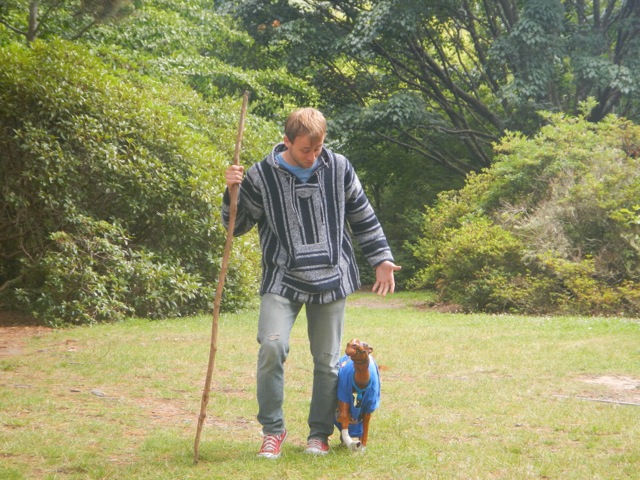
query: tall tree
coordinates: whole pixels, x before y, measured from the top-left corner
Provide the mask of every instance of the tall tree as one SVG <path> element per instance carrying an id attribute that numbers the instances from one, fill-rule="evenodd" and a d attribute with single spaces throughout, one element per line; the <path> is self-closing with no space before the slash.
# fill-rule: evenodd
<path id="1" fill-rule="evenodd" d="M 232 18 L 216 11 L 212 0 L 150 0 L 137 6 L 135 13 L 117 24 L 102 25 L 91 30 L 84 39 L 89 44 L 101 46 L 101 55 L 109 57 L 118 64 L 135 64 L 140 72 L 165 80 L 171 78 L 184 82 L 208 100 L 226 96 L 239 98 L 245 90 L 251 91 L 251 112 L 270 119 L 280 120 L 281 112 L 289 109 L 292 104 L 313 103 L 316 93 L 304 80 L 289 74 L 284 67 L 263 54 L 264 48 L 256 43 Z"/>
<path id="2" fill-rule="evenodd" d="M 434 162 L 460 175 L 489 166 L 492 160 L 491 146 L 505 130 L 536 131 L 542 122 L 535 112 L 541 109 L 573 112 L 584 98 L 594 96 L 597 102 L 589 118 L 597 122 L 613 110 L 635 120 L 640 119 L 640 104 L 636 99 L 640 86 L 640 0 L 610 0 L 603 7 L 599 1 L 521 0 L 435 0 L 427 2 L 412 0 L 253 0 L 237 2 L 236 10 L 256 39 L 271 47 L 274 55 L 284 55 L 288 68 L 311 81 L 324 96 L 325 105 L 349 120 L 344 122 L 352 132 L 375 132 L 379 137 L 417 153 L 427 161 Z"/>

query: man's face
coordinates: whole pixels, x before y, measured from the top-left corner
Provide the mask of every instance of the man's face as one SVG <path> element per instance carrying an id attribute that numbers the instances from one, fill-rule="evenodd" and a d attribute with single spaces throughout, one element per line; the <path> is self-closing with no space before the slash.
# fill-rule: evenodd
<path id="1" fill-rule="evenodd" d="M 324 138 L 315 143 L 311 141 L 310 137 L 306 135 L 298 135 L 292 143 L 285 135 L 284 139 L 284 143 L 288 150 L 282 154 L 286 162 L 292 165 L 307 169 L 311 167 L 321 152 L 324 140 Z"/>

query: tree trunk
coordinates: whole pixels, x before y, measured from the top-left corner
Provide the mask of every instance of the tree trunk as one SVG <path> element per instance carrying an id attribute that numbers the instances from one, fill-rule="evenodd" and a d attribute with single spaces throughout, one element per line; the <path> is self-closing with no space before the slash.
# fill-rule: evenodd
<path id="1" fill-rule="evenodd" d="M 30 43 L 36 39 L 39 25 L 38 22 L 39 0 L 32 0 L 29 5 L 28 29 L 26 38 L 28 43 Z"/>

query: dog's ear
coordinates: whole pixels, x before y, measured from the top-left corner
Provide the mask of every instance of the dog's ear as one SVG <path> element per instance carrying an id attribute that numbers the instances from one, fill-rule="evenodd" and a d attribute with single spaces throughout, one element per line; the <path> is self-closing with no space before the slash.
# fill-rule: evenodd
<path id="1" fill-rule="evenodd" d="M 373 347 L 372 347 L 368 344 L 364 342 L 362 342 L 360 346 L 361 346 L 361 348 L 369 354 L 371 354 L 373 351 Z"/>

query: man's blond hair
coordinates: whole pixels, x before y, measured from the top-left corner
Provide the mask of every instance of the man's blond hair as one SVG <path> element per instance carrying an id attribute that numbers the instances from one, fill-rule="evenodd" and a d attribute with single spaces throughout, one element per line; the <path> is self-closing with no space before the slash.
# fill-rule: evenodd
<path id="1" fill-rule="evenodd" d="M 302 108 L 292 112 L 288 117 L 285 123 L 284 132 L 289 141 L 293 143 L 296 137 L 303 135 L 309 136 L 310 140 L 314 143 L 322 142 L 326 134 L 326 120 L 323 114 L 319 111 L 313 108 Z"/>

